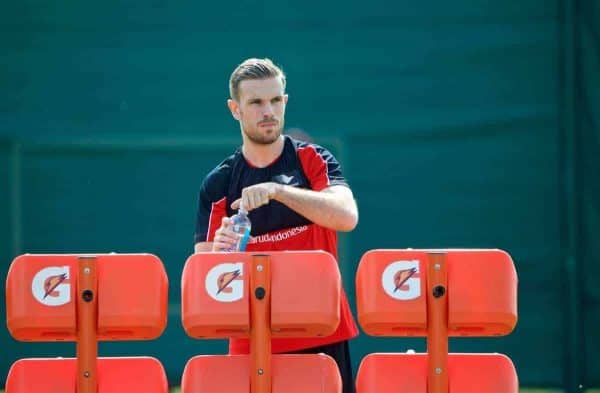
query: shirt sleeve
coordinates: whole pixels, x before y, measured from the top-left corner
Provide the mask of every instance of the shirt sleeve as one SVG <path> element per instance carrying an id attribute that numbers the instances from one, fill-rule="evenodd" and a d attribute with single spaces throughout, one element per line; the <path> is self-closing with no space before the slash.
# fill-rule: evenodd
<path id="1" fill-rule="evenodd" d="M 213 241 L 216 230 L 220 227 L 222 219 L 226 214 L 227 198 L 216 193 L 214 189 L 211 189 L 211 183 L 208 177 L 203 183 L 199 192 L 195 234 L 194 239 L 194 244 L 200 242 L 208 242 Z"/>
<path id="2" fill-rule="evenodd" d="M 328 187 L 335 185 L 341 185 L 348 186 L 342 172 L 341 166 L 335 157 L 326 149 L 317 145 L 309 144 L 298 148 L 298 154 L 303 170 L 309 181 L 313 190 L 320 191 Z"/>

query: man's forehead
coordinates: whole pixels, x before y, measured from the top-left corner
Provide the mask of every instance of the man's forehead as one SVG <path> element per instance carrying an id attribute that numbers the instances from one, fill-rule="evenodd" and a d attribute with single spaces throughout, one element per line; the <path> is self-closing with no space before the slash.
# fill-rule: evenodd
<path id="1" fill-rule="evenodd" d="M 264 79 L 250 79 L 241 81 L 239 86 L 240 98 L 270 98 L 284 94 L 283 86 L 281 78 L 277 77 Z"/>

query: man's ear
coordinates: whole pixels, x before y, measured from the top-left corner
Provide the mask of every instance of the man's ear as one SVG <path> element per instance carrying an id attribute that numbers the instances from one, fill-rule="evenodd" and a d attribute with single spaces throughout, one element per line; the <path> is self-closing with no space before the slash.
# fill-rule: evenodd
<path id="1" fill-rule="evenodd" d="M 284 104 L 288 105 L 287 104 L 288 100 L 288 94 L 284 94 L 283 98 L 284 102 Z"/>
<path id="2" fill-rule="evenodd" d="M 239 121 L 240 120 L 239 103 L 236 101 L 232 99 L 228 99 L 227 101 L 227 105 L 232 115 L 235 119 Z"/>

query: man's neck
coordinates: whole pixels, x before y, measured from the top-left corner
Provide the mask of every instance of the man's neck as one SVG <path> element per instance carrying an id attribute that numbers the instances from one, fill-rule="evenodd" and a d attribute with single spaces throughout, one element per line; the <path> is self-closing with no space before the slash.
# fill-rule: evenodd
<path id="1" fill-rule="evenodd" d="M 268 145 L 257 144 L 247 140 L 244 141 L 242 148 L 242 152 L 245 159 L 253 166 L 259 168 L 263 168 L 268 166 L 274 162 L 282 153 L 284 146 L 284 137 L 282 134 L 276 141 Z"/>

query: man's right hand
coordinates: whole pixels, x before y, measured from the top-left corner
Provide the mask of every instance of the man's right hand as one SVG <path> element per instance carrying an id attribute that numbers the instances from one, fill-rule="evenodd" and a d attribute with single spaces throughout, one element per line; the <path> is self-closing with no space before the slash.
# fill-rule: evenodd
<path id="1" fill-rule="evenodd" d="M 232 229 L 232 223 L 230 217 L 223 217 L 221 226 L 216 230 L 212 245 L 212 251 L 228 251 L 235 247 L 238 240 L 238 236 Z"/>

